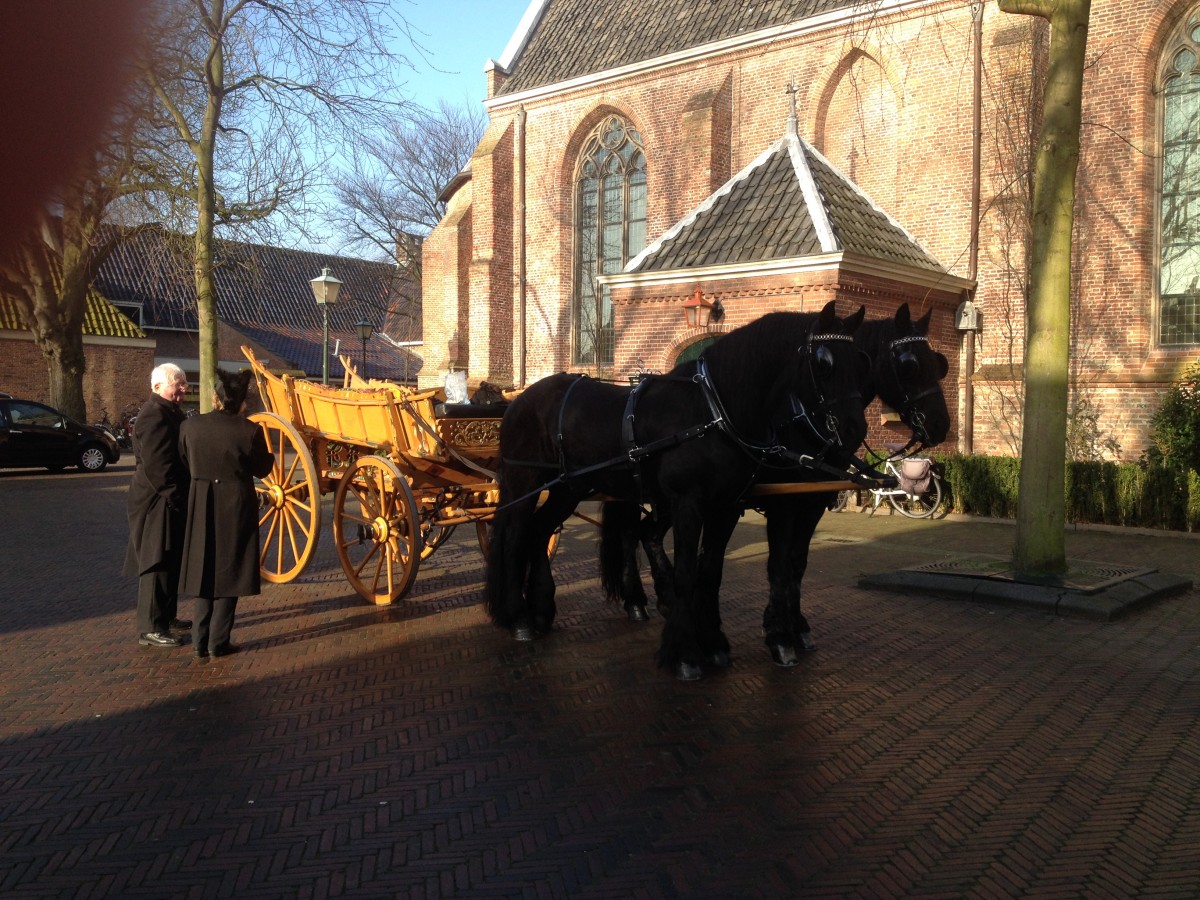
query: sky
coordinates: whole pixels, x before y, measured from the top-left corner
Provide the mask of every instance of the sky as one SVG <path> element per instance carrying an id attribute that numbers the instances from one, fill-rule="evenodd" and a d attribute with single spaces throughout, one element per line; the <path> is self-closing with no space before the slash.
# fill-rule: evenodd
<path id="1" fill-rule="evenodd" d="M 441 97 L 454 104 L 481 103 L 486 97 L 486 77 L 483 70 L 487 60 L 500 57 L 529 5 L 529 0 L 393 0 L 394 8 L 414 28 L 414 35 L 426 49 L 427 62 L 405 45 L 396 49 L 414 61 L 418 71 L 404 73 L 406 94 L 423 106 L 434 108 Z"/>

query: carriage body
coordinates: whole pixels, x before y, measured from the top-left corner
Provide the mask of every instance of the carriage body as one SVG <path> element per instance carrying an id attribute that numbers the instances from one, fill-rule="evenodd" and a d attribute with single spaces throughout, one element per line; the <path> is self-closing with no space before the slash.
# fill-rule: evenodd
<path id="1" fill-rule="evenodd" d="M 276 459 L 274 471 L 256 485 L 260 499 L 261 571 L 265 580 L 281 584 L 298 578 L 313 557 L 320 533 L 322 498 L 333 493 L 333 525 L 338 558 L 351 585 L 365 598 L 380 605 L 396 601 L 411 588 L 421 560 L 432 554 L 458 524 L 473 523 L 486 553 L 487 527 L 499 498 L 495 475 L 500 417 L 495 408 L 445 405 L 441 390 L 414 391 L 391 383 L 362 380 L 349 369 L 344 387 L 313 384 L 270 372 L 245 346 L 265 410 L 250 417 L 263 428 Z"/>

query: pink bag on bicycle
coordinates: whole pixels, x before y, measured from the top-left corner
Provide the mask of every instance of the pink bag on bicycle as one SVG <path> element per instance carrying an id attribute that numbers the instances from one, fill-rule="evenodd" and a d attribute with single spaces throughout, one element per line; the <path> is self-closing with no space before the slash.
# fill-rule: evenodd
<path id="1" fill-rule="evenodd" d="M 914 458 L 901 459 L 898 467 L 900 487 L 911 495 L 918 495 L 927 492 L 930 486 L 932 462 L 929 458 Z"/>

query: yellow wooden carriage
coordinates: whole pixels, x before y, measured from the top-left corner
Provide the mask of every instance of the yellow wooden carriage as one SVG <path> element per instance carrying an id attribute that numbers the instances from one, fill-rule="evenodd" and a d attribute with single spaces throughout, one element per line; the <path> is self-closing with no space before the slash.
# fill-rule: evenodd
<path id="1" fill-rule="evenodd" d="M 387 382 L 364 381 L 351 372 L 344 387 L 324 386 L 269 372 L 248 347 L 241 348 L 252 366 L 265 411 L 249 417 L 263 428 L 276 460 L 273 471 L 256 485 L 260 500 L 261 573 L 268 582 L 285 583 L 299 577 L 315 553 L 321 528 L 322 496 L 333 493 L 333 532 L 338 558 L 348 579 L 359 594 L 379 605 L 399 600 L 412 586 L 422 559 L 427 558 L 459 524 L 475 524 L 481 547 L 486 554 L 489 524 L 499 498 L 494 469 L 498 460 L 499 414 L 485 407 L 448 406 L 441 390 L 413 390 Z"/>

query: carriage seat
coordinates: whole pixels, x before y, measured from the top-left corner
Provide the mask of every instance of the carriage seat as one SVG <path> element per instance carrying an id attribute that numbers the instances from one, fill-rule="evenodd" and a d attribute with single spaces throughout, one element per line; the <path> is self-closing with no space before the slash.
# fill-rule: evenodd
<path id="1" fill-rule="evenodd" d="M 486 404 L 464 403 L 437 403 L 434 407 L 434 415 L 438 418 L 477 418 L 498 419 L 502 417 L 507 403 Z"/>

